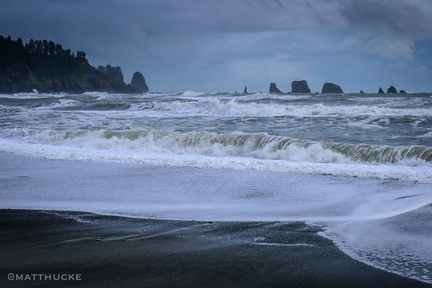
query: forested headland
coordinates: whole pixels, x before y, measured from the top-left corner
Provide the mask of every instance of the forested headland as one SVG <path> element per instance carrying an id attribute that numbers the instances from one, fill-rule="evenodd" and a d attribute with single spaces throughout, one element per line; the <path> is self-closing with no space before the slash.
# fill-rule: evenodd
<path id="1" fill-rule="evenodd" d="M 82 51 L 78 51 L 74 52 L 69 49 L 65 49 L 59 44 L 52 41 L 44 40 L 35 40 L 31 39 L 28 43 L 24 43 L 20 38 L 13 40 L 10 36 L 6 37 L 0 35 L 0 93 L 9 93 L 30 92 L 35 89 L 39 92 L 44 93 L 56 93 L 60 92 L 75 93 L 82 93 L 88 91 L 102 91 L 116 93 L 136 93 L 147 92 L 127 84 L 123 81 L 123 74 L 120 67 L 110 65 L 94 67 L 90 65 L 86 57 L 86 53 Z"/>

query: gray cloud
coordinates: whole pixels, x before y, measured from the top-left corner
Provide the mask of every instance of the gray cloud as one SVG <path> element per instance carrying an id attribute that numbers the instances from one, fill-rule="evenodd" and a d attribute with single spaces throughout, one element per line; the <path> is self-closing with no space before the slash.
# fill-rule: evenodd
<path id="1" fill-rule="evenodd" d="M 354 28 L 364 29 L 369 31 L 373 31 L 390 37 L 414 40 L 432 37 L 432 14 L 430 9 L 432 2 L 418 1 L 384 0 L 380 1 L 364 0 L 361 1 L 349 0 L 342 6 L 340 10 L 342 14 Z M 422 6 L 427 9 L 422 10 Z"/>
<path id="2" fill-rule="evenodd" d="M 0 8 L 0 34 L 22 37 L 24 41 L 31 39 L 50 39 L 74 50 L 84 50 L 93 65 L 105 64 L 120 65 L 125 73 L 127 81 L 136 70 L 143 71 L 152 88 L 161 90 L 192 89 L 215 89 L 223 84 L 231 87 L 245 79 L 258 83 L 265 83 L 267 77 L 274 81 L 298 77 L 330 81 L 324 67 L 331 61 L 333 66 L 344 65 L 349 61 L 359 63 L 370 60 L 369 55 L 392 61 L 402 59 L 415 59 L 415 45 L 417 40 L 432 38 L 432 2 L 428 0 L 385 0 L 381 1 L 363 0 L 195 0 L 127 0 L 14 0 Z M 422 71 L 429 71 L 427 66 Z"/>
<path id="3" fill-rule="evenodd" d="M 340 13 L 347 19 L 349 27 L 354 33 L 350 40 L 362 47 L 362 51 L 366 53 L 370 53 L 381 57 L 393 59 L 401 59 L 406 58 L 410 59 L 414 57 L 414 48 L 416 40 L 427 39 L 432 37 L 432 4 L 430 1 L 416 0 L 387 0 L 379 1 L 365 0 L 359 1 L 350 0 L 344 1 L 340 9 Z"/>

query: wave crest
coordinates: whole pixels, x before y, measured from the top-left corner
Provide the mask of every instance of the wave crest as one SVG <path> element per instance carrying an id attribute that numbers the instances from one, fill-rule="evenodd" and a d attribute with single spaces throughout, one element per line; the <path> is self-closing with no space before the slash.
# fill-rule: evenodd
<path id="1" fill-rule="evenodd" d="M 325 105 L 321 103 L 310 105 L 304 105 L 281 103 L 266 103 L 244 102 L 239 100 L 224 98 L 205 97 L 205 98 L 186 99 L 163 102 L 152 102 L 152 108 L 156 111 L 163 111 L 170 113 L 185 115 L 232 116 L 240 115 L 243 116 L 251 116 L 266 117 L 277 116 L 300 117 L 324 117 L 341 115 L 348 116 L 393 116 L 397 117 L 408 116 L 423 116 L 428 117 L 432 116 L 432 112 L 428 109 L 418 108 L 407 109 L 389 108 L 376 106 L 356 105 Z M 289 101 L 289 99 L 284 100 Z"/>
<path id="2" fill-rule="evenodd" d="M 281 160 L 297 162 L 330 163 L 348 163 L 397 164 L 411 166 L 430 166 L 432 162 L 432 148 L 418 145 L 406 146 L 395 146 L 322 142 L 278 136 L 274 136 L 263 133 L 250 134 L 242 133 L 220 134 L 203 131 L 179 132 L 167 130 L 150 129 L 143 131 L 70 131 L 42 130 L 29 130 L 28 135 L 38 143 L 68 145 L 95 149 L 128 150 L 147 152 L 201 155 L 219 157 L 240 157 L 271 160 Z"/>

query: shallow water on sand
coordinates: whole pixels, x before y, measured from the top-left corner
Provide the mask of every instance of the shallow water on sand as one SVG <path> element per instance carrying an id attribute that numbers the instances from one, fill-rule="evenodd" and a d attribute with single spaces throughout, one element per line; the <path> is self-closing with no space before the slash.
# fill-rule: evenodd
<path id="1" fill-rule="evenodd" d="M 101 214 L 145 218 L 214 221 L 304 221 L 324 228 L 322 235 L 331 239 L 348 255 L 375 267 L 430 283 L 431 276 L 430 240 L 432 236 L 426 227 L 430 227 L 431 209 L 419 208 L 431 202 L 430 185 L 371 179 L 263 171 L 200 168 L 86 161 L 57 160 L 19 156 L 8 153 L 0 153 L 2 162 L 0 188 L 1 208 L 87 211 Z"/>

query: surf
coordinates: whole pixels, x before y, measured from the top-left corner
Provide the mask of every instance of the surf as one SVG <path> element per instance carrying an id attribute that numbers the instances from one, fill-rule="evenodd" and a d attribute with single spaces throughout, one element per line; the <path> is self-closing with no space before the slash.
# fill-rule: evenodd
<path id="1" fill-rule="evenodd" d="M 397 164 L 411 166 L 432 166 L 432 147 L 418 145 L 402 146 L 359 144 L 324 142 L 269 135 L 265 133 L 235 133 L 221 134 L 202 131 L 179 132 L 170 130 L 156 129 L 151 129 L 140 131 L 107 131 L 103 130 L 93 131 L 82 130 L 74 131 L 68 131 L 45 129 L 24 129 L 24 135 L 30 140 L 50 144 L 83 145 L 92 146 L 96 149 L 107 149 L 161 152 L 180 154 L 192 154 L 222 157 L 241 157 L 271 160 L 285 160 L 295 162 L 334 163 L 346 163 Z"/>
<path id="2" fill-rule="evenodd" d="M 142 163 L 161 165 L 203 167 L 222 169 L 293 172 L 369 178 L 412 181 L 422 183 L 432 183 L 431 156 L 431 148 L 422 146 L 390 147 L 375 145 L 361 145 L 319 142 L 309 140 L 269 135 L 265 133 L 235 133 L 221 134 L 202 131 L 179 132 L 170 130 L 154 129 L 139 131 L 75 130 L 31 129 L 10 130 L 6 138 L 0 138 L 0 150 L 28 155 L 58 159 L 102 161 L 107 162 Z"/>

